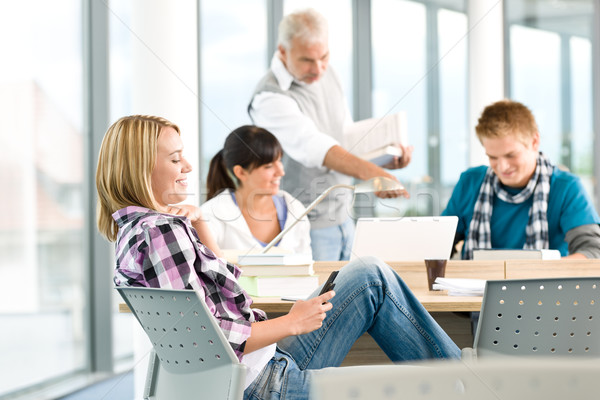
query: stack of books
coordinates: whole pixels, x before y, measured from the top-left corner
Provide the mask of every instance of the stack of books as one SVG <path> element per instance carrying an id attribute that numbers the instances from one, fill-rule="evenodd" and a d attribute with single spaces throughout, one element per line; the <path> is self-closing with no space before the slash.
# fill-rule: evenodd
<path id="1" fill-rule="evenodd" d="M 239 255 L 237 263 L 242 270 L 242 275 L 238 280 L 240 284 L 251 296 L 264 297 L 280 297 L 294 299 L 306 299 L 319 285 L 318 276 L 314 275 L 312 258 L 307 254 L 278 254 L 268 253 L 266 254 L 253 254 Z"/>

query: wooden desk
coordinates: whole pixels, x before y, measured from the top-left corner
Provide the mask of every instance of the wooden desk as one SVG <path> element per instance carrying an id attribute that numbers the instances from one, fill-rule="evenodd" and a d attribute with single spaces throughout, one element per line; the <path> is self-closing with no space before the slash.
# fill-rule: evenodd
<path id="1" fill-rule="evenodd" d="M 480 311 L 482 296 L 448 296 L 444 291 L 429 291 L 426 276 L 424 262 L 387 262 L 391 267 L 400 275 L 419 300 L 429 312 L 461 312 Z M 505 261 L 489 261 L 449 260 L 446 269 L 446 278 L 464 278 L 492 280 L 505 278 Z M 261 309 L 270 314 L 288 313 L 293 303 L 288 301 L 283 301 L 277 297 L 254 297 L 253 307 Z M 341 269 L 348 262 L 338 261 L 319 261 L 314 264 L 315 273 L 319 276 L 320 285 L 324 282 L 332 271 Z M 122 303 L 118 307 L 120 312 L 130 312 L 126 304 Z"/>
<path id="2" fill-rule="evenodd" d="M 419 300 L 460 348 L 472 346 L 473 342 L 470 326 L 470 318 L 467 312 L 480 310 L 482 297 L 467 297 L 449 296 L 444 292 L 432 292 L 428 290 L 424 264 L 420 262 L 387 262 L 399 274 L 415 294 Z M 600 276 L 600 260 L 512 260 L 476 261 L 450 260 L 447 265 L 446 276 L 450 278 L 495 279 L 518 279 L 548 277 L 581 276 Z M 365 334 L 354 345 L 342 365 L 390 364 L 389 360 L 369 335 Z M 272 317 L 288 312 L 292 305 L 292 302 L 284 302 L 277 298 L 255 298 L 253 306 L 264 310 Z M 315 273 L 319 275 L 320 284 L 324 282 L 330 272 L 342 268 L 348 262 L 314 262 Z M 130 312 L 126 304 L 120 303 L 119 312 Z"/>
<path id="3" fill-rule="evenodd" d="M 473 337 L 471 331 L 471 323 L 468 311 L 480 311 L 482 297 L 469 297 L 449 296 L 444 292 L 429 292 L 424 263 L 420 262 L 389 262 L 388 264 L 400 275 L 419 300 L 460 348 L 473 345 Z M 470 261 L 450 260 L 446 268 L 446 277 L 453 278 L 496 279 L 503 279 L 505 275 L 504 261 Z M 356 365 L 387 364 L 391 362 L 371 337 L 365 333 L 354 345 L 342 364 L 344 366 Z M 279 298 L 256 297 L 253 307 L 262 309 L 268 313 L 271 318 L 288 312 L 293 303 L 283 301 Z M 314 268 L 321 284 L 326 280 L 330 272 L 342 268 L 348 262 L 315 262 Z M 126 304 L 122 303 L 118 305 L 120 312 L 130 312 Z"/>
<path id="4" fill-rule="evenodd" d="M 446 292 L 428 290 L 428 286 L 424 262 L 387 262 L 391 267 L 400 275 L 419 300 L 460 348 L 473 346 L 470 315 L 466 312 L 479 311 L 481 307 L 482 297 L 478 296 L 448 296 Z M 490 279 L 505 279 L 505 261 L 477 261 L 449 260 L 446 269 L 446 277 L 453 278 Z M 354 345 L 342 364 L 343 366 L 381 364 L 390 364 L 391 362 L 371 337 L 365 333 Z M 276 298 L 256 297 L 252 306 L 266 311 L 272 317 L 287 313 L 293 304 Z M 319 283 L 323 284 L 331 272 L 344 267 L 348 262 L 315 262 L 314 267 L 315 273 L 319 275 Z"/>
<path id="5" fill-rule="evenodd" d="M 506 279 L 518 279 L 564 277 L 591 276 L 600 276 L 600 260 L 592 259 L 577 260 L 565 259 L 559 260 L 507 260 L 505 263 L 505 269 Z"/>
<path id="6" fill-rule="evenodd" d="M 429 312 L 454 312 L 479 311 L 481 307 L 482 296 L 448 296 L 446 292 L 436 291 L 428 291 L 424 262 L 387 262 L 391 267 L 399 274 L 419 300 Z M 505 279 L 505 261 L 491 261 L 449 260 L 446 269 L 446 277 L 454 278 L 487 279 L 485 280 Z M 260 297 L 255 297 L 253 307 L 261 309 L 268 313 L 288 313 L 293 303 L 276 298 Z M 320 284 L 324 283 L 330 272 L 342 268 L 347 262 L 315 262 L 314 267 L 315 272 L 319 277 Z"/>

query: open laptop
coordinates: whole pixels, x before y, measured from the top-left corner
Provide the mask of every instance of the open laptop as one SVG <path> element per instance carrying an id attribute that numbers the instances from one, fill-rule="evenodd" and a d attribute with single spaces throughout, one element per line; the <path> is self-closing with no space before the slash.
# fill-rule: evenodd
<path id="1" fill-rule="evenodd" d="M 458 220 L 457 216 L 441 216 L 437 217 L 399 217 L 377 218 L 359 218 L 356 225 L 356 229 L 350 260 L 370 255 L 376 256 L 385 261 L 421 261 L 425 259 L 449 259 L 456 231 Z"/>

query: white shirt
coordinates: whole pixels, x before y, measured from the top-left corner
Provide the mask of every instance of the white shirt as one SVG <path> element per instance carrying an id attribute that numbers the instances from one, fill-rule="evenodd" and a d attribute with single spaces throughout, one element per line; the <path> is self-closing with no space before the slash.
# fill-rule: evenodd
<path id="1" fill-rule="evenodd" d="M 271 131 L 277 132 L 277 137 L 288 155 L 295 160 L 307 167 L 323 167 L 324 157 L 332 146 L 341 144 L 326 133 L 318 130 L 313 120 L 302 113 L 296 101 L 289 97 L 278 93 L 268 92 L 261 92 L 254 97 L 249 112 L 255 124 Z M 282 90 L 288 90 L 295 78 L 290 74 L 276 52 L 271 63 L 271 68 Z M 345 100 L 345 124 L 351 124 L 352 120 L 348 106 Z M 294 81 L 298 84 L 307 85 L 303 82 Z M 260 113 L 255 111 L 259 109 Z"/>
<path id="2" fill-rule="evenodd" d="M 231 196 L 231 191 L 228 189 L 201 205 L 202 216 L 206 221 L 219 247 L 224 250 L 260 250 L 262 246 L 252 233 L 237 204 L 235 204 Z M 276 248 L 290 250 L 296 253 L 303 253 L 312 255 L 310 244 L 310 223 L 307 216 L 304 216 L 280 241 Z M 285 191 L 280 191 L 279 195 L 284 198 L 288 210 L 284 229 L 293 223 L 305 212 L 305 208 L 300 202 Z"/>
<path id="3" fill-rule="evenodd" d="M 246 372 L 245 388 L 248 388 L 250 385 L 256 378 L 275 354 L 276 348 L 276 344 L 272 344 L 270 345 L 247 354 L 244 354 L 241 362 L 248 368 Z"/>

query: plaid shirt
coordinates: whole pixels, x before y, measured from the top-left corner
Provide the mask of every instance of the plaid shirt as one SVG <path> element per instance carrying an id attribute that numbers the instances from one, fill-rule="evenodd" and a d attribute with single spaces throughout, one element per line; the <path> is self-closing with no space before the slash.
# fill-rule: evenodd
<path id="1" fill-rule="evenodd" d="M 209 249 L 201 243 L 194 229 L 187 218 L 157 212 L 146 208 L 130 206 L 116 212 L 112 215 L 119 227 L 116 245 L 116 267 L 114 279 L 115 285 L 157 287 L 173 289 L 192 289 L 204 294 L 205 302 L 215 317 L 237 356 L 241 361 L 246 341 L 251 332 L 251 322 L 266 320 L 266 314 L 261 310 L 250 308 L 252 301 L 248 294 L 241 288 L 237 281 L 241 271 L 238 267 L 219 258 Z"/>

